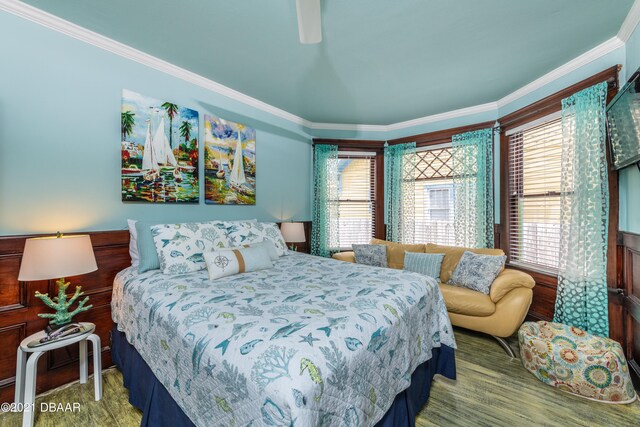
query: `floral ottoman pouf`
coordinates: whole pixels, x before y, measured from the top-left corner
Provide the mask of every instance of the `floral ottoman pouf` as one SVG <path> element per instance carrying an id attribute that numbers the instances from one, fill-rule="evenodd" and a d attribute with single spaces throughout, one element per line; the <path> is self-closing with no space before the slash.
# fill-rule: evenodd
<path id="1" fill-rule="evenodd" d="M 518 331 L 521 359 L 525 368 L 544 383 L 573 394 L 593 400 L 608 403 L 625 404 L 635 401 L 636 395 L 629 373 L 629 369 L 620 344 L 613 340 L 592 335 L 580 329 L 563 324 L 541 321 L 539 322 L 525 322 Z"/>

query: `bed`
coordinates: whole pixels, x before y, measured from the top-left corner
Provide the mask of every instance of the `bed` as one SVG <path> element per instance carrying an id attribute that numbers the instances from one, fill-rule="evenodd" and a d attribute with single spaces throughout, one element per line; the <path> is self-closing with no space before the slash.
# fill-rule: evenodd
<path id="1" fill-rule="evenodd" d="M 415 273 L 359 265 L 296 253 L 278 258 L 273 268 L 209 281 L 206 270 L 179 276 L 162 275 L 158 270 L 139 274 L 131 266 L 117 274 L 113 287 L 112 316 L 115 323 L 112 352 L 114 361 L 121 370 L 130 393 L 130 402 L 144 411 L 143 425 L 222 425 L 226 426 L 293 425 L 395 425 L 405 419 L 405 425 L 412 425 L 415 414 L 427 400 L 433 375 L 440 374 L 455 380 L 454 336 L 442 297 L 435 280 Z"/>

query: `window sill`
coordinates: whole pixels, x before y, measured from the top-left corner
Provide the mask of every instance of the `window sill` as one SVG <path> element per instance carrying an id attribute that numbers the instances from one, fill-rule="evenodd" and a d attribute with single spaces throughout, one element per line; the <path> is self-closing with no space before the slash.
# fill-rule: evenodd
<path id="1" fill-rule="evenodd" d="M 514 263 L 507 263 L 504 267 L 517 270 L 527 273 L 533 277 L 537 285 L 541 285 L 555 288 L 557 285 L 557 272 L 539 269 L 524 264 Z"/>

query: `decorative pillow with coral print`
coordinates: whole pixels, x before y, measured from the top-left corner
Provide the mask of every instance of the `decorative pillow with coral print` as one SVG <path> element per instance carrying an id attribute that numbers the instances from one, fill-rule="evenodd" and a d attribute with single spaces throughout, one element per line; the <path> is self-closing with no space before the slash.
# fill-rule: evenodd
<path id="1" fill-rule="evenodd" d="M 164 224 L 156 225 L 151 227 L 151 232 L 158 255 L 161 270 L 164 274 L 173 275 L 184 274 L 201 270 L 206 268 L 203 253 L 229 247 L 229 241 L 226 235 L 226 229 L 221 222 L 211 222 Z"/>
<path id="2" fill-rule="evenodd" d="M 231 224 L 226 224 L 227 228 L 227 236 L 231 246 L 238 247 L 259 243 L 265 240 L 269 240 L 273 242 L 278 256 L 286 255 L 288 251 L 286 244 L 279 228 L 276 223 L 257 222 L 259 223 L 245 221 L 247 222 L 239 222 Z"/>
<path id="3" fill-rule="evenodd" d="M 506 256 L 485 255 L 473 253 L 469 251 L 465 251 L 457 265 L 448 283 L 450 285 L 467 288 L 488 295 L 492 284 L 504 267 Z"/>
<path id="4" fill-rule="evenodd" d="M 385 245 L 371 244 L 353 244 L 352 248 L 354 252 L 356 263 L 361 264 L 379 267 L 387 267 L 387 248 Z"/>

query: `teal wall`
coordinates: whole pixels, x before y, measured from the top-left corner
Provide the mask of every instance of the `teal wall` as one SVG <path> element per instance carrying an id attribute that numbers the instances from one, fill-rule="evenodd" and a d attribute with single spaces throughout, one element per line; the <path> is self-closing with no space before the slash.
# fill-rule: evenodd
<path id="1" fill-rule="evenodd" d="M 0 46 L 0 54 L 3 59 L 0 69 L 0 235 L 61 231 L 101 230 L 125 228 L 125 218 L 145 218 L 172 221 L 182 220 L 250 218 L 265 220 L 290 219 L 309 220 L 311 216 L 312 156 L 310 137 L 369 139 L 391 139 L 486 121 L 492 121 L 615 64 L 624 64 L 621 80 L 640 66 L 640 30 L 636 29 L 626 45 L 499 109 L 387 132 L 314 130 L 302 127 L 280 118 L 9 14 L 0 11 L 0 35 L 5 40 Z M 201 115 L 208 112 L 255 127 L 257 132 L 257 205 L 251 206 L 185 205 L 159 205 L 124 203 L 120 201 L 119 108 L 123 88 L 199 110 Z M 620 172 L 620 229 L 640 233 L 640 175 L 636 168 L 628 168 Z M 496 149 L 496 180 L 499 175 L 500 160 Z M 501 213 L 496 205 L 496 222 Z M 201 198 L 205 190 L 201 181 Z"/>
<path id="2" fill-rule="evenodd" d="M 620 229 L 636 233 L 640 233 L 640 172 L 636 166 L 632 166 L 621 170 L 619 173 L 620 185 Z M 626 62 L 625 69 L 627 78 L 631 76 L 640 66 L 640 27 L 636 27 L 632 35 L 625 45 L 626 49 Z"/>
<path id="3" fill-rule="evenodd" d="M 0 57 L 2 61 L 0 68 L 0 235 L 43 232 L 121 229 L 126 226 L 126 218 L 145 218 L 170 221 L 212 219 L 257 218 L 262 220 L 287 219 L 310 220 L 311 148 L 310 139 L 302 127 L 189 83 L 9 14 L 0 11 Z M 202 199 L 199 205 L 163 205 L 123 203 L 120 199 L 120 114 L 121 92 L 125 88 L 200 111 L 200 140 L 203 134 L 202 114 L 208 112 L 253 126 L 257 131 L 257 204 L 253 206 L 227 206 L 205 205 Z M 205 194 L 201 179 L 201 200 Z"/>

